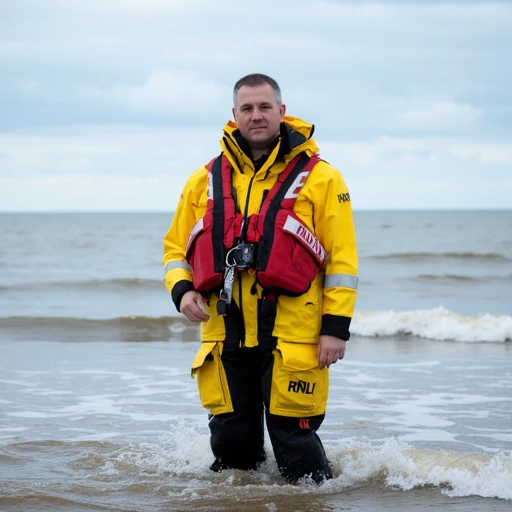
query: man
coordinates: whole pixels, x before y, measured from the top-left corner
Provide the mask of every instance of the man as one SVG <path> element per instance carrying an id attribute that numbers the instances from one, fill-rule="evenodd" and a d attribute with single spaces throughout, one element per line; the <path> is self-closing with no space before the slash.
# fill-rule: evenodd
<path id="1" fill-rule="evenodd" d="M 357 280 L 357 259 L 355 235 L 349 193 L 339 172 L 317 156 L 318 146 L 312 138 L 313 126 L 299 119 L 286 116 L 279 85 L 267 75 L 253 74 L 240 79 L 234 87 L 233 121 L 227 123 L 220 143 L 222 154 L 191 175 L 184 189 L 164 243 L 165 282 L 177 309 L 193 322 L 200 322 L 202 343 L 192 366 L 192 373 L 197 379 L 202 405 L 209 410 L 213 471 L 228 469 L 256 469 L 266 458 L 264 450 L 264 418 L 280 473 L 292 483 L 306 476 L 318 483 L 333 476 L 321 442 L 316 432 L 324 419 L 328 392 L 328 367 L 343 358 L 356 296 Z"/>

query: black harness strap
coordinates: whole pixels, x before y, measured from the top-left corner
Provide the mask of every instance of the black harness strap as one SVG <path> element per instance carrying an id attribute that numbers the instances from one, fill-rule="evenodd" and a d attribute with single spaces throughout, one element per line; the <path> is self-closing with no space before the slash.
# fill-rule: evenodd
<path id="1" fill-rule="evenodd" d="M 258 344 L 261 350 L 268 351 L 272 351 L 275 347 L 277 343 L 277 338 L 272 335 L 275 323 L 277 308 L 277 301 L 278 297 L 276 293 L 271 296 L 264 296 L 258 300 Z"/>
<path id="2" fill-rule="evenodd" d="M 216 273 L 224 271 L 224 260 L 225 256 L 224 245 L 224 186 L 222 176 L 222 154 L 214 160 L 211 169 L 213 192 L 213 218 L 212 241 L 212 245 L 214 260 L 214 269 Z"/>
<path id="3" fill-rule="evenodd" d="M 227 350 L 231 350 L 239 348 L 241 341 L 244 336 L 245 330 L 241 313 L 241 312 L 234 300 L 227 306 L 229 309 L 228 314 L 224 315 L 225 335 L 224 345 Z"/>

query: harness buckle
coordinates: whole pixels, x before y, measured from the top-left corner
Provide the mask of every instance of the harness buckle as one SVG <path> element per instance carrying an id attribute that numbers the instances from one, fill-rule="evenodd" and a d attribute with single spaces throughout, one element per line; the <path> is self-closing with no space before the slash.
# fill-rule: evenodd
<path id="1" fill-rule="evenodd" d="M 250 267 L 254 264 L 255 260 L 255 250 L 256 244 L 241 242 L 229 251 L 226 257 L 226 263 L 227 265 L 236 267 L 238 269 L 246 269 Z"/>

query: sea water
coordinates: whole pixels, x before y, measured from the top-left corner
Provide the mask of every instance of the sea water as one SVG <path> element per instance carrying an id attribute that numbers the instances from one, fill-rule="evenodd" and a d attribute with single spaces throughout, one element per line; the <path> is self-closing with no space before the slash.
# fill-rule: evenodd
<path id="1" fill-rule="evenodd" d="M 87 214 L 2 214 L 0 218 L 0 510 L 117 510 L 121 511 L 206 510 L 290 511 L 311 510 L 511 510 L 512 492 L 512 212 L 355 212 L 360 259 L 360 288 L 345 360 L 331 367 L 331 386 L 326 420 L 319 431 L 336 478 L 318 487 L 307 482 L 291 487 L 280 476 L 267 438 L 267 461 L 259 471 L 211 473 L 208 469 L 211 462 L 206 411 L 200 407 L 195 381 L 190 378 L 190 365 L 198 345 L 198 330 L 177 313 L 163 285 L 162 239 L 173 216 L 165 213 Z"/>

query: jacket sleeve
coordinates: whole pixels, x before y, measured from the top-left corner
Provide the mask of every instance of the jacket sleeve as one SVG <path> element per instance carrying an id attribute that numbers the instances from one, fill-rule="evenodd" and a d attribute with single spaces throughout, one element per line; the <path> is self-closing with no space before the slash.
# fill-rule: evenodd
<path id="1" fill-rule="evenodd" d="M 320 334 L 330 335 L 347 340 L 351 337 L 349 329 L 355 305 L 358 280 L 358 261 L 355 231 L 350 196 L 346 185 L 340 173 L 325 162 L 321 161 L 317 165 L 321 166 L 322 185 L 316 198 L 315 211 L 315 231 L 327 254 L 325 265 L 323 296 L 322 322 Z"/>
<path id="2" fill-rule="evenodd" d="M 194 289 L 193 285 L 192 270 L 186 259 L 186 251 L 188 239 L 193 227 L 206 211 L 207 193 L 207 172 L 205 166 L 194 173 L 189 179 L 185 186 L 181 195 L 170 227 L 164 238 L 164 255 L 163 260 L 165 276 L 165 284 L 178 311 L 180 311 L 181 299 L 186 292 Z"/>

